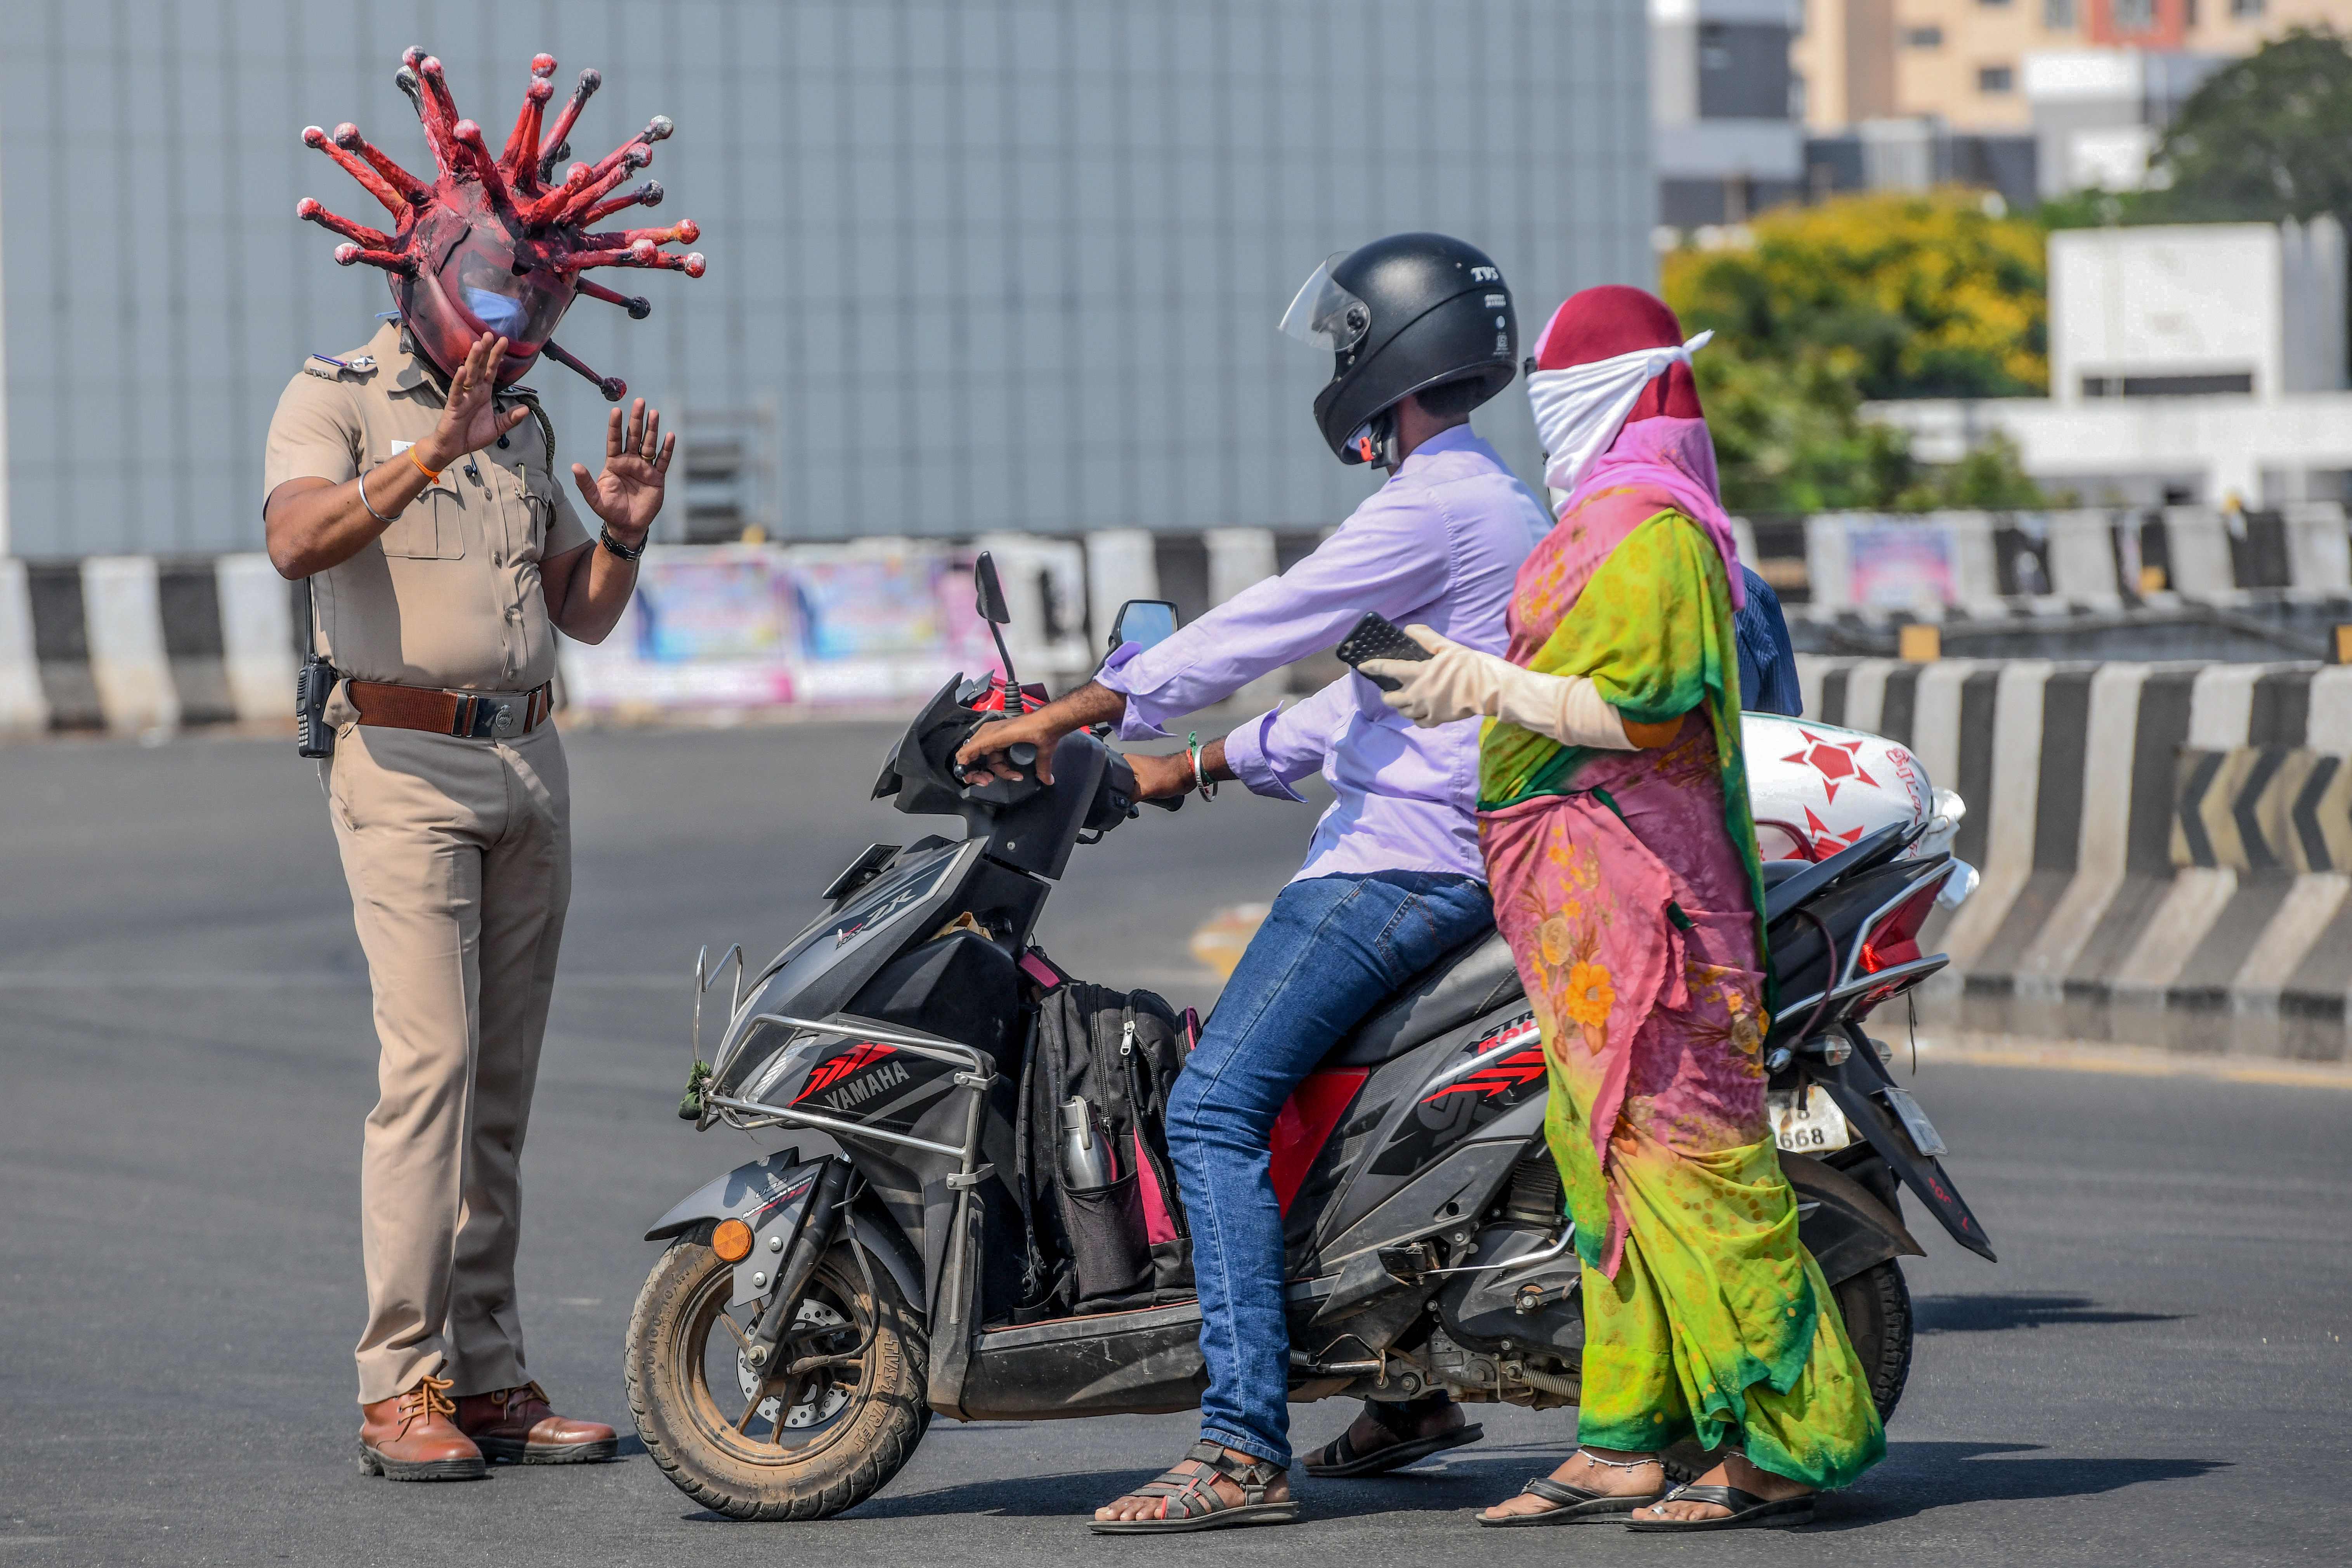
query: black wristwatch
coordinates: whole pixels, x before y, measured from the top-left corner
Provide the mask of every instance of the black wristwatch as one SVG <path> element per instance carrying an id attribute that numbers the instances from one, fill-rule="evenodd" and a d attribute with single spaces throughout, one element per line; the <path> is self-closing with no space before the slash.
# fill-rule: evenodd
<path id="1" fill-rule="evenodd" d="M 620 543 L 606 526 L 600 531 L 599 544 L 620 560 L 634 563 L 639 559 L 645 548 L 644 542 L 633 548 Z"/>

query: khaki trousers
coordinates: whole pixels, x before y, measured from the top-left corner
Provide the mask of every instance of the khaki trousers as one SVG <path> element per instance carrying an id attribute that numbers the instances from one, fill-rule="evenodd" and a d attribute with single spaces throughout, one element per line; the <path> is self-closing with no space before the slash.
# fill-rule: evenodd
<path id="1" fill-rule="evenodd" d="M 393 1398 L 427 1373 L 452 1379 L 456 1396 L 527 1383 L 514 1271 L 520 1225 L 519 1167 L 570 890 L 568 765 L 552 725 L 510 742 L 475 741 L 349 723 L 340 725 L 335 756 L 321 765 L 361 942 L 369 964 L 380 1049 L 378 1101 L 366 1121 L 362 1172 L 362 1241 L 368 1300 L 367 1327 L 356 1348 L 361 1403 Z"/>

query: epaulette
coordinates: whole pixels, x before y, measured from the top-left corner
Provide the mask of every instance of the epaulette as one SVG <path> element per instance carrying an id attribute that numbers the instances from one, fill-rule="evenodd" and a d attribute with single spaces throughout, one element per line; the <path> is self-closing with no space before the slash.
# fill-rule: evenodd
<path id="1" fill-rule="evenodd" d="M 304 363 L 303 371 L 324 379 L 341 380 L 348 374 L 363 378 L 373 374 L 379 365 L 373 356 L 366 353 L 352 353 L 340 357 L 314 352 Z"/>

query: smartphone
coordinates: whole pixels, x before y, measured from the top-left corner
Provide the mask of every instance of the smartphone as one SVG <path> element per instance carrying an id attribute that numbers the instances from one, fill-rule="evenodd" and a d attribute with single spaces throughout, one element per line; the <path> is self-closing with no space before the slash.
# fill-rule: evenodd
<path id="1" fill-rule="evenodd" d="M 1429 651 L 1377 612 L 1366 612 L 1335 650 L 1338 657 L 1381 689 L 1391 691 L 1401 689 L 1399 683 L 1391 679 L 1364 674 L 1360 668 L 1363 662 L 1375 659 L 1427 660 L 1432 657 Z"/>

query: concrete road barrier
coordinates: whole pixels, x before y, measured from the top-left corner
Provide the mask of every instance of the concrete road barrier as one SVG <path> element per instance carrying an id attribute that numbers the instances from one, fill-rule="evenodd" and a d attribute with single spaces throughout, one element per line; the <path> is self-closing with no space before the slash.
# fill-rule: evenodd
<path id="1" fill-rule="evenodd" d="M 1984 872 L 1978 894 L 1928 940 L 1953 954 L 1953 969 L 1923 993 L 1923 1016 L 1975 1031 L 2336 1061 L 2347 1058 L 2347 997 L 2352 986 L 2352 668 L 2296 664 L 2199 665 L 1949 660 L 1933 664 L 1802 658 L 1809 717 L 1885 734 L 1912 747 L 1937 784 L 1957 789 L 1970 806 L 1955 850 Z"/>
<path id="2" fill-rule="evenodd" d="M 49 728 L 49 710 L 41 681 L 26 566 L 22 561 L 0 559 L 0 734 L 37 734 Z"/>
<path id="3" fill-rule="evenodd" d="M 1922 514 L 1822 513 L 1803 520 L 1802 554 L 1809 615 L 1828 616 L 1880 606 L 1979 608 L 2036 599 L 2086 607 L 2111 606 L 2171 593 L 2207 601 L 2236 594 L 2290 589 L 2340 596 L 2352 590 L 2352 538 L 2340 503 L 2315 501 L 2268 510 L 2091 509 L 2045 512 L 1944 511 Z"/>
<path id="4" fill-rule="evenodd" d="M 1951 1026 L 2009 1035 L 2344 1061 L 2352 1027 L 2352 667 L 1801 657 L 1811 718 L 1890 736 L 1970 804 L 1957 851 L 1984 874 L 1966 908 L 1929 935 L 1951 952 L 1954 969 L 1923 998 L 1928 1016 Z M 116 556 L 76 563 L 0 562 L 0 734 L 82 730 L 133 734 L 175 724 L 289 723 L 298 636 L 289 591 L 257 553 L 176 561 Z M 1054 589 L 1090 626 L 1058 628 L 1093 647 L 1121 599 L 1159 594 L 1210 604 L 1242 591 L 1311 546 L 1313 538 L 1235 531 L 1205 540 L 1117 531 L 1091 536 L 1076 577 Z M 994 539 L 1026 595 L 1041 573 L 1076 574 L 1078 548 L 1065 542 Z M 1335 671 L 1295 668 L 1289 689 L 1307 689 Z"/>
<path id="5" fill-rule="evenodd" d="M 215 563 L 217 599 L 214 625 L 229 710 L 240 720 L 251 721 L 291 716 L 293 689 L 304 640 L 303 630 L 296 627 L 288 585 L 266 555 L 257 552 L 219 557 Z"/>
<path id="6" fill-rule="evenodd" d="M 94 557 L 78 562 L 36 563 L 0 559 L 0 735 L 70 731 L 140 732 L 234 722 L 290 725 L 293 683 L 304 640 L 294 622 L 292 592 L 263 553 L 204 558 Z M 1170 597 L 1188 619 L 1273 575 L 1312 547 L 1320 535 L 1237 529 L 1176 536 L 1139 530 L 1101 531 L 1078 541 L 1012 533 L 983 535 L 972 546 L 993 551 L 1016 623 L 1010 640 L 1024 677 L 1058 673 L 1066 684 L 1098 658 L 1117 606 L 1128 598 Z M 1246 688 L 1240 700 L 1267 706 L 1339 674 L 1335 659 L 1305 660 Z"/>
<path id="7" fill-rule="evenodd" d="M 123 555 L 56 563 L 0 560 L 0 733 L 91 731 L 134 733 L 229 722 L 290 722 L 295 654 L 288 587 L 263 555 L 238 555 L 180 560 Z"/>
<path id="8" fill-rule="evenodd" d="M 109 729 L 137 733 L 176 727 L 183 710 L 164 639 L 157 561 L 150 556 L 91 557 L 80 563 L 88 666 Z"/>

